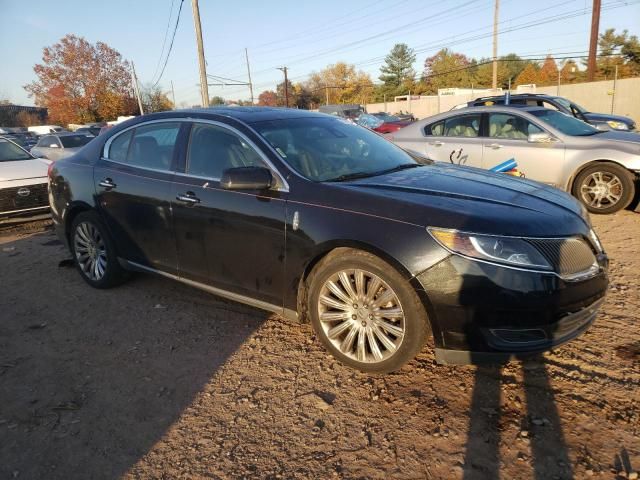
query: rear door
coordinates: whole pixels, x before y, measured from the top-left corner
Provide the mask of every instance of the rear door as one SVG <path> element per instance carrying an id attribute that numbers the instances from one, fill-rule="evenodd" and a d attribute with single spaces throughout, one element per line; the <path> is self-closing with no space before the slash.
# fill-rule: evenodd
<path id="1" fill-rule="evenodd" d="M 527 140 L 530 133 L 544 133 L 543 129 L 521 116 L 516 114 L 495 112 L 486 114 L 487 118 L 486 134 L 483 138 L 483 157 L 482 164 L 484 169 L 492 169 L 512 159 L 516 162 L 519 175 L 555 186 L 561 176 L 564 159 L 564 147 L 561 142 L 543 143 L 532 143 Z"/>
<path id="2" fill-rule="evenodd" d="M 427 143 L 425 149 L 426 155 L 433 160 L 438 161 L 481 168 L 482 164 L 482 140 L 480 136 L 481 113 L 466 113 L 449 117 L 426 127 L 425 132 Z"/>
<path id="3" fill-rule="evenodd" d="M 176 174 L 172 195 L 172 205 L 178 254 L 179 276 L 229 292 L 263 301 L 278 306 L 282 306 L 285 259 L 285 189 L 282 179 L 278 187 L 265 191 L 223 189 L 219 183 L 224 169 L 246 166 L 263 166 L 271 169 L 276 178 L 277 173 L 257 147 L 244 133 L 224 123 L 205 121 L 192 124 L 182 173 Z"/>
<path id="4" fill-rule="evenodd" d="M 171 212 L 172 181 L 180 129 L 189 123 L 174 120 L 165 120 L 143 123 L 122 132 L 110 139 L 105 146 L 104 155 L 97 163 L 94 169 L 94 181 L 99 208 L 115 241 L 119 256 L 143 266 L 172 273 L 176 273 L 177 259 Z"/>

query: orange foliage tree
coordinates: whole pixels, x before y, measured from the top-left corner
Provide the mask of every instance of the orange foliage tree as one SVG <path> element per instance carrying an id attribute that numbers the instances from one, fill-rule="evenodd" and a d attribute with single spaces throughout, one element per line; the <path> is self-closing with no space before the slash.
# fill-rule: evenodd
<path id="1" fill-rule="evenodd" d="M 132 93 L 129 65 L 116 50 L 101 42 L 92 44 L 83 38 L 72 35 L 66 35 L 57 43 L 43 49 L 42 64 L 35 64 L 34 69 L 38 79 L 23 87 L 35 98 L 36 105 L 48 108 L 50 122 L 58 124 L 81 123 L 112 120 L 119 115 L 130 115 L 138 112 Z"/>

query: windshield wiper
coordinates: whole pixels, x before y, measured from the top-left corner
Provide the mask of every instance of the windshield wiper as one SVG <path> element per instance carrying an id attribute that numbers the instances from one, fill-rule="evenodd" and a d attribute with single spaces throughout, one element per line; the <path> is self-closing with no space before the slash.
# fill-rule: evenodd
<path id="1" fill-rule="evenodd" d="M 370 172 L 355 172 L 347 174 L 341 175 L 337 177 L 330 179 L 324 181 L 328 182 L 339 182 L 362 178 L 364 178 L 382 175 L 406 169 L 423 166 L 422 164 L 414 163 L 409 163 L 405 164 L 401 164 L 391 168 L 383 170 Z"/>

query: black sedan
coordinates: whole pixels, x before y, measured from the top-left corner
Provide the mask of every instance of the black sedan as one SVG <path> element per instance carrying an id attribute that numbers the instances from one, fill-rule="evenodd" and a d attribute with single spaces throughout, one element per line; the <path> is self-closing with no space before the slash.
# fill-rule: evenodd
<path id="1" fill-rule="evenodd" d="M 96 288 L 112 287 L 127 278 L 127 271 L 154 272 L 221 296 L 312 324 L 321 341 L 340 361 L 364 371 L 381 372 L 397 369 L 416 355 L 431 334 L 439 363 L 467 363 L 547 350 L 577 336 L 590 326 L 607 289 L 607 258 L 582 206 L 566 193 L 541 184 L 476 169 L 419 161 L 373 132 L 331 116 L 297 110 L 249 107 L 165 112 L 139 117 L 114 127 L 73 156 L 55 163 L 50 171 L 49 192 L 53 219 L 59 236 L 69 247 L 82 278 Z"/>

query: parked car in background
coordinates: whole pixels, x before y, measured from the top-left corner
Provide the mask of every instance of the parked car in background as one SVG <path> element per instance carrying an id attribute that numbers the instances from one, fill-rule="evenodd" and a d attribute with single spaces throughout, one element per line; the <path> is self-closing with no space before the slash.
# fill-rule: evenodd
<path id="1" fill-rule="evenodd" d="M 361 126 L 363 126 L 379 133 L 386 134 L 395 132 L 399 130 L 410 123 L 397 120 L 388 122 L 379 116 L 363 113 L 356 119 L 356 123 Z"/>
<path id="2" fill-rule="evenodd" d="M 514 159 L 520 172 L 528 178 L 551 185 L 571 193 L 581 201 L 589 211 L 596 213 L 612 213 L 628 206 L 635 196 L 640 170 L 640 135 L 635 133 L 599 130 L 588 124 L 558 111 L 539 107 L 525 107 L 492 106 L 488 107 L 474 107 L 446 112 L 417 122 L 393 134 L 393 141 L 404 148 L 424 154 L 433 160 L 491 169 L 510 159 Z"/>
<path id="3" fill-rule="evenodd" d="M 21 132 L 17 133 L 12 133 L 0 134 L 0 137 L 13 141 L 26 150 L 29 150 L 37 144 L 37 137 L 29 132 Z"/>
<path id="4" fill-rule="evenodd" d="M 568 99 L 563 97 L 541 94 L 514 94 L 509 97 L 509 105 L 518 106 L 539 106 L 560 111 L 593 125 L 597 128 L 610 129 L 624 131 L 632 131 L 636 129 L 635 121 L 628 117 L 610 114 L 589 112 L 584 108 Z M 506 96 L 500 96 L 482 97 L 467 103 L 467 106 L 480 106 L 505 105 Z"/>
<path id="5" fill-rule="evenodd" d="M 429 331 L 433 333 L 437 361 L 445 363 L 466 363 L 548 349 L 576 337 L 590 327 L 607 288 L 607 258 L 581 204 L 564 192 L 537 183 L 483 171 L 436 163 L 422 164 L 378 134 L 336 118 L 303 110 L 256 107 L 230 107 L 153 113 L 124 123 L 95 139 L 76 155 L 54 163 L 48 177 L 52 216 L 57 234 L 70 249 L 80 276 L 92 287 L 107 288 L 125 280 L 125 270 L 156 273 L 224 297 L 303 321 L 310 320 L 319 339 L 339 361 L 368 372 L 385 372 L 399 368 L 419 352 Z"/>
<path id="6" fill-rule="evenodd" d="M 361 105 L 357 104 L 339 104 L 335 105 L 323 105 L 319 107 L 319 112 L 337 116 L 353 120 L 357 119 L 361 114 L 365 113 L 364 109 Z"/>
<path id="7" fill-rule="evenodd" d="M 33 157 L 31 154 L 12 141 L 5 138 L 0 138 L 0 224 L 16 220 L 25 217 L 32 217 L 39 214 L 47 214 L 49 207 L 47 191 L 47 169 L 51 162 Z"/>
<path id="8" fill-rule="evenodd" d="M 68 131 L 61 126 L 55 125 L 42 125 L 40 126 L 32 126 L 28 127 L 28 132 L 33 132 L 38 135 L 43 135 L 53 133 L 58 133 Z"/>
<path id="9" fill-rule="evenodd" d="M 72 132 L 62 132 L 62 133 L 47 135 L 40 137 L 36 146 L 31 149 L 31 153 L 37 157 L 45 158 L 56 161 L 74 154 L 95 137 L 91 134 L 78 133 Z"/>
<path id="10" fill-rule="evenodd" d="M 94 136 L 98 136 L 102 130 L 103 126 L 84 126 L 75 130 L 74 133 L 79 134 L 86 134 Z"/>

